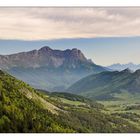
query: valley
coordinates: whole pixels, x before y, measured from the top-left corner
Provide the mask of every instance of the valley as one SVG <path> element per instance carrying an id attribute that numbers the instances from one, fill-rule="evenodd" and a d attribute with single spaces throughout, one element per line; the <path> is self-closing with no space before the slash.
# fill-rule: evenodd
<path id="1" fill-rule="evenodd" d="M 27 84 L 11 76 L 5 72 L 0 71 L 0 128 L 0 132 L 18 132 L 35 133 L 33 132 L 60 133 L 102 133 L 131 132 L 140 132 L 140 128 L 132 122 L 121 117 L 113 114 L 107 113 L 106 109 L 103 105 L 92 100 L 78 95 L 74 95 L 69 93 L 61 93 L 57 92 L 53 93 L 41 90 L 36 90 L 31 87 Z"/>
<path id="2" fill-rule="evenodd" d="M 132 95 L 129 93 L 123 93 L 120 95 L 116 95 L 117 98 L 119 98 L 119 100 L 113 101 L 98 101 L 99 103 L 103 104 L 106 109 L 105 112 L 116 116 L 119 116 L 131 122 L 137 126 L 140 127 L 140 95 L 138 95 L 140 94 Z"/>
<path id="3" fill-rule="evenodd" d="M 133 72 L 128 69 L 123 70 L 119 72 L 120 71 L 108 72 L 102 72 L 98 74 L 94 74 L 86 77 L 80 80 L 73 85 L 68 89 L 68 91 L 78 95 L 81 95 L 85 97 L 94 99 L 95 100 L 99 103 L 103 105 L 104 105 L 105 110 L 102 111 L 105 113 L 110 114 L 114 116 L 120 117 L 130 122 L 139 128 L 140 128 L 140 91 L 139 93 L 140 87 L 140 79 L 139 81 L 140 75 L 139 70 Z"/>

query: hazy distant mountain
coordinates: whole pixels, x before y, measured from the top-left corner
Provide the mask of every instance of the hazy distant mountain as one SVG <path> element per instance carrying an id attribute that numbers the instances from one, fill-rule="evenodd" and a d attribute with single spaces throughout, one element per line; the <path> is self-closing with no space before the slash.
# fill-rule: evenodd
<path id="1" fill-rule="evenodd" d="M 128 68 L 134 71 L 140 69 L 140 64 L 137 65 L 137 64 L 130 63 L 126 64 L 121 64 L 118 63 L 108 66 L 109 69 L 116 70 L 120 71 L 125 69 Z"/>
<path id="2" fill-rule="evenodd" d="M 85 76 L 86 76 L 92 73 L 96 73 L 101 72 L 107 70 L 103 67 L 99 66 L 95 64 L 90 60 L 87 59 L 81 51 L 75 48 L 71 50 L 69 49 L 63 51 L 59 50 L 54 50 L 50 48 L 47 46 L 44 47 L 38 50 L 34 50 L 27 52 L 23 52 L 15 54 L 9 55 L 0 55 L 0 68 L 6 70 L 11 74 L 37 88 L 39 88 L 49 90 L 64 90 L 64 89 Z"/>
<path id="3" fill-rule="evenodd" d="M 115 71 L 111 72 L 107 71 L 105 72 L 101 72 L 101 73 L 88 76 L 80 80 L 71 86 L 68 90 L 68 92 L 69 92 L 85 96 L 86 97 L 93 98 L 97 99 L 102 100 L 114 99 L 116 94 L 126 93 L 135 94 L 139 94 L 140 92 L 140 70 L 135 71 L 137 72 L 132 73 L 131 70 L 127 69 L 124 70 L 119 72 L 120 71 Z"/>

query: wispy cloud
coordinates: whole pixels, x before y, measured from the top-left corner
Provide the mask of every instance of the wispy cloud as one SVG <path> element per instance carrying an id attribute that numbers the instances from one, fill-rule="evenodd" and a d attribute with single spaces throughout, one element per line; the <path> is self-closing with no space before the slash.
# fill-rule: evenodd
<path id="1" fill-rule="evenodd" d="M 140 36 L 140 8 L 0 8 L 0 39 L 14 39 L 35 40 L 48 39 L 71 38 L 81 38 L 96 37 L 119 36 Z"/>

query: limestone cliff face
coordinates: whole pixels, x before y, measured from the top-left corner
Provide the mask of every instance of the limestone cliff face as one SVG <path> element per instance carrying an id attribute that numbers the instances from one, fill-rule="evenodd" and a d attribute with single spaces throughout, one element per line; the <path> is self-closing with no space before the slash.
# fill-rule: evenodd
<path id="1" fill-rule="evenodd" d="M 76 67 L 76 65 L 83 63 L 91 63 L 93 62 L 89 62 L 80 50 L 76 49 L 77 48 L 70 50 L 68 49 L 63 51 L 59 50 L 54 50 L 46 46 L 38 50 L 34 50 L 27 52 L 23 52 L 15 54 L 9 55 L 0 55 L 0 68 L 9 69 L 15 67 L 33 68 L 44 67 L 44 66 L 57 68 L 58 67 L 65 65 L 65 66 L 67 65 L 69 67 Z"/>

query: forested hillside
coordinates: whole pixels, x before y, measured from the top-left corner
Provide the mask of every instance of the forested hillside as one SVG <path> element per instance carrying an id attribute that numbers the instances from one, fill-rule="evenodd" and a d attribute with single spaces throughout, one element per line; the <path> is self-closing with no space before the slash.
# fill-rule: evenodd
<path id="1" fill-rule="evenodd" d="M 119 99 L 116 97 L 119 95 L 123 95 L 124 93 L 128 93 L 131 95 L 135 95 L 139 96 L 140 90 L 140 70 L 133 72 L 129 69 L 125 69 L 125 70 L 118 72 L 120 71 L 110 71 L 102 72 L 98 74 L 93 74 L 82 79 L 77 82 L 70 87 L 69 87 L 67 91 L 73 93 L 85 96 L 86 97 L 95 99 L 100 100 L 115 100 Z"/>
<path id="2" fill-rule="evenodd" d="M 25 83 L 21 81 L 16 79 L 8 74 L 0 70 L 0 132 L 47 132 L 47 133 L 52 132 L 63 133 L 90 132 L 140 132 L 140 129 L 135 126 L 131 123 L 125 120 L 120 117 L 116 117 L 112 115 L 106 114 L 108 113 L 103 113 L 105 109 L 103 105 L 96 103 L 91 100 L 87 99 L 83 97 L 65 93 L 50 93 L 42 91 L 37 91 Z"/>

